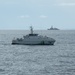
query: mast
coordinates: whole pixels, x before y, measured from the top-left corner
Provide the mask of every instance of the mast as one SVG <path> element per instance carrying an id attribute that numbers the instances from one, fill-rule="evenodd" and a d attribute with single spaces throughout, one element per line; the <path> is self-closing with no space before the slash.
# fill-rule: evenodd
<path id="1" fill-rule="evenodd" d="M 53 26 L 50 27 L 53 29 Z"/>
<path id="2" fill-rule="evenodd" d="M 33 27 L 31 25 L 30 28 L 31 34 L 33 34 Z"/>

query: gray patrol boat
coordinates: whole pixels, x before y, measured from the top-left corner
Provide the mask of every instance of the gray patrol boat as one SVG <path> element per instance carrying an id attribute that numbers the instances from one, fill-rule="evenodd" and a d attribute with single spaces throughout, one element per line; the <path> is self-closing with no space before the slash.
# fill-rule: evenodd
<path id="1" fill-rule="evenodd" d="M 12 44 L 15 45 L 54 45 L 55 41 L 55 39 L 49 37 L 36 34 L 33 33 L 33 29 L 32 26 L 30 27 L 31 33 L 24 36 L 22 37 L 24 38 L 17 38 L 12 40 Z"/>

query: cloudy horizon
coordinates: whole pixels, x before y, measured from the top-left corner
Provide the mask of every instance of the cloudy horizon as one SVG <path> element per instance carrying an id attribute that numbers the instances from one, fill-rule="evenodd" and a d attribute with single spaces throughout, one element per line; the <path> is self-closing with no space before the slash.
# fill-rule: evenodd
<path id="1" fill-rule="evenodd" d="M 0 17 L 0 29 L 28 29 L 31 24 L 32 24 L 32 26 L 36 29 L 45 29 L 50 28 L 53 24 L 53 26 L 58 28 L 61 29 L 75 29 L 75 9 L 74 11 L 75 7 L 75 0 L 10 0 L 12 1 L 8 0 L 3 0 L 1 1 L 0 2 L 0 10 L 1 8 Z"/>

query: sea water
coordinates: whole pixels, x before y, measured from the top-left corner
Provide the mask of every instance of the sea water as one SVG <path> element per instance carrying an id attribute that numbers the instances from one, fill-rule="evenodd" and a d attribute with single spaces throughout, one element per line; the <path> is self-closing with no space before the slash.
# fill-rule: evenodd
<path id="1" fill-rule="evenodd" d="M 11 45 L 11 43 L 14 37 L 17 38 L 18 36 L 18 38 L 22 37 L 27 34 L 29 33 L 29 31 L 15 30 L 0 30 L 0 75 L 75 75 L 75 31 L 73 30 L 53 30 L 55 31 L 47 30 L 42 30 L 34 31 L 34 33 L 37 33 L 41 35 L 51 37 L 55 39 L 56 41 L 54 45 L 53 46 L 47 45 L 38 45 L 40 46 L 36 45 L 35 46 L 33 45 Z"/>

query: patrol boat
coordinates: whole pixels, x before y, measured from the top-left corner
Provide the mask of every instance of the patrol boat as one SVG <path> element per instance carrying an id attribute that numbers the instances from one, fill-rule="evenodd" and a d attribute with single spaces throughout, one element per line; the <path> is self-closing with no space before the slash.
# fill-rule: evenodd
<path id="1" fill-rule="evenodd" d="M 24 36 L 22 37 L 24 38 L 17 38 L 12 40 L 12 44 L 15 45 L 54 45 L 55 41 L 55 39 L 45 36 L 40 35 L 33 33 L 33 29 L 32 26 L 30 27 L 31 33 Z"/>

